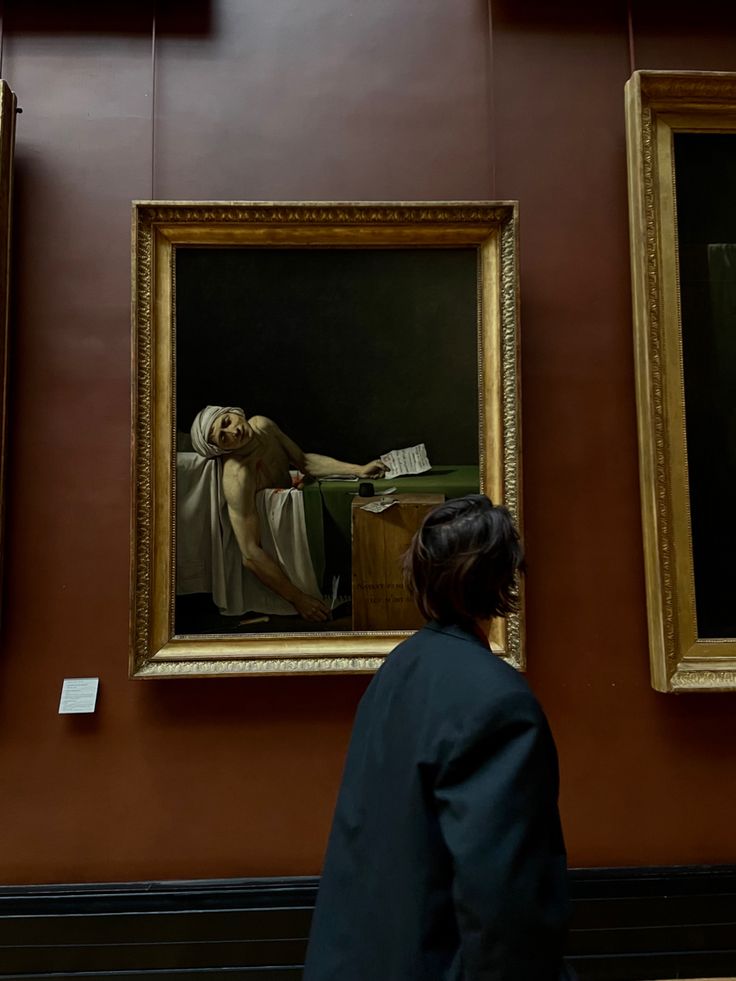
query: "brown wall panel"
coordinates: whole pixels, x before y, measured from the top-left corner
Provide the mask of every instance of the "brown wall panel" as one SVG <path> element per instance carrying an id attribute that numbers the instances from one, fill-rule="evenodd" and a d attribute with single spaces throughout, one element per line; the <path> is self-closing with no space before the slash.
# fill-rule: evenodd
<path id="1" fill-rule="evenodd" d="M 125 30 L 117 23 L 56 34 L 17 10 L 6 27 L 4 71 L 24 105 L 18 151 L 15 347 L 7 594 L 0 676 L 0 769 L 6 818 L 0 881 L 23 882 L 308 873 L 318 871 L 354 708 L 367 682 L 364 678 L 265 679 L 135 683 L 126 679 L 129 497 L 129 200 L 151 195 L 151 46 L 134 11 Z M 486 8 L 480 0 L 444 3 L 311 3 L 308 19 L 295 3 L 224 0 L 212 4 L 207 28 L 186 31 L 163 10 L 158 19 L 155 191 L 159 196 L 211 198 L 487 197 L 490 167 Z M 99 713 L 88 720 L 55 715 L 63 676 L 100 675 Z"/>
<path id="2" fill-rule="evenodd" d="M 309 4 L 273 0 L 266 2 L 220 2 L 213 13 L 214 29 L 206 39 L 162 35 L 158 54 L 156 195 L 180 199 L 301 200 L 409 200 L 489 197 L 490 162 L 487 51 L 488 26 L 485 0 L 402 0 L 373 0 L 369 5 L 353 0 L 313 0 Z"/>
<path id="3" fill-rule="evenodd" d="M 10 484 L 7 510 L 8 576 L 5 586 L 0 686 L 0 753 L 7 848 L 1 876 L 5 881 L 84 876 L 105 851 L 115 857 L 109 832 L 125 836 L 128 782 L 136 783 L 118 717 L 125 716 L 124 657 L 126 648 L 129 400 L 129 199 L 149 192 L 150 168 L 143 153 L 150 134 L 150 23 L 134 14 L 128 17 L 130 36 L 13 32 L 13 10 L 6 6 L 3 72 L 22 96 L 21 137 L 17 147 L 13 290 Z M 101 675 L 103 692 L 99 717 L 71 722 L 55 715 L 63 676 Z M 129 718 L 130 747 L 139 739 Z"/>
<path id="4" fill-rule="evenodd" d="M 51 7 L 6 0 L 3 71 L 25 108 L 18 125 L 7 558 L 0 677 L 0 783 L 4 820 L 0 880 L 7 883 L 313 873 L 318 871 L 355 705 L 367 682 L 364 678 L 244 679 L 131 683 L 127 670 L 129 479 L 129 200 L 140 197 L 278 199 L 519 198 L 521 203 L 525 504 L 529 556 L 528 621 L 530 676 L 559 734 L 570 857 L 574 864 L 735 862 L 733 801 L 722 799 L 736 727 L 731 696 L 657 696 L 649 687 L 638 491 L 625 191 L 623 85 L 629 71 L 626 6 L 493 2 L 491 33 L 485 0 L 312 0 L 213 0 L 191 21 L 169 4 L 159 6 L 155 101 L 152 90 L 149 4 L 132 5 L 110 19 L 80 3 L 63 31 Z M 645 23 L 634 6 L 637 58 L 711 52 L 714 29 L 669 17 L 666 29 Z M 96 716 L 77 719 L 56 716 L 61 680 L 99 674 L 102 689 Z M 151 110 L 156 101 L 155 154 L 152 173 Z"/>
<path id="5" fill-rule="evenodd" d="M 541 6 L 493 2 L 493 32 L 497 194 L 521 200 L 524 452 L 526 539 L 529 556 L 528 609 L 529 675 L 553 722 L 562 760 L 563 808 L 572 865 L 734 861 L 736 850 L 731 831 L 736 815 L 736 802 L 722 801 L 722 787 L 736 725 L 732 696 L 662 696 L 649 687 L 639 500 L 628 247 L 623 87 L 630 70 L 625 4 L 568 5 L 540 30 Z"/>
<path id="6" fill-rule="evenodd" d="M 686 3 L 682 0 L 672 3 L 662 0 L 632 0 L 632 31 L 634 67 L 639 70 L 736 71 L 736 8 L 731 4 L 716 0 L 703 0 L 697 3 Z"/>

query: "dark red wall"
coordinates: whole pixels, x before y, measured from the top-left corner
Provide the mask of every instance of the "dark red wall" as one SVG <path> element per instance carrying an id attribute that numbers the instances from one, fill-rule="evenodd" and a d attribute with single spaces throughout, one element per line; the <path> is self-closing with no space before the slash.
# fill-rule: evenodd
<path id="1" fill-rule="evenodd" d="M 525 515 L 530 571 L 528 587 L 528 676 L 547 709 L 559 743 L 570 862 L 576 865 L 736 862 L 736 800 L 729 793 L 736 728 L 735 695 L 660 695 L 649 687 L 635 425 L 622 89 L 633 65 L 639 68 L 736 69 L 736 23 L 720 4 L 634 3 L 630 46 L 626 2 L 552 3 L 485 0 L 210 0 L 185 15 L 159 3 L 152 98 L 151 3 L 63 5 L 5 0 L 2 74 L 20 96 L 17 148 L 8 519 L 3 635 L 0 656 L 0 788 L 3 816 L 0 880 L 8 883 L 317 873 L 353 713 L 366 678 L 227 679 L 141 683 L 127 680 L 129 513 L 129 226 L 131 199 L 520 199 Z M 76 719 L 56 715 L 61 680 L 82 674 L 101 677 L 98 714 Z"/>

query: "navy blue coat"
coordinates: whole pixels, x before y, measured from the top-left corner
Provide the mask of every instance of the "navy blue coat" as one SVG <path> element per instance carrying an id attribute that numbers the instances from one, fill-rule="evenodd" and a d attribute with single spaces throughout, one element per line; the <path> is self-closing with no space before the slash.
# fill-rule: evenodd
<path id="1" fill-rule="evenodd" d="M 460 627 L 430 623 L 394 650 L 369 685 L 358 709 L 329 841 L 307 955 L 304 981 L 555 981 L 563 975 L 562 954 L 568 915 L 566 858 L 557 807 L 558 773 L 556 750 L 544 714 L 521 674 L 491 653 L 480 638 Z"/>

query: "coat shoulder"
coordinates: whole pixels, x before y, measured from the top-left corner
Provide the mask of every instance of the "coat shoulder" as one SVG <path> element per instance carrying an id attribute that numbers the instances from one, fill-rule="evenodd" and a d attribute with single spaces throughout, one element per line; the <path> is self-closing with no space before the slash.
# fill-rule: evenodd
<path id="1" fill-rule="evenodd" d="M 521 705 L 527 704 L 533 714 L 539 706 L 536 699 L 523 675 L 471 636 L 456 631 L 437 629 L 427 626 L 419 631 L 392 652 L 382 670 L 385 674 L 385 684 L 404 687 L 417 693 L 422 692 L 432 700 L 455 704 L 458 708 L 486 710 L 491 706 L 510 700 Z"/>

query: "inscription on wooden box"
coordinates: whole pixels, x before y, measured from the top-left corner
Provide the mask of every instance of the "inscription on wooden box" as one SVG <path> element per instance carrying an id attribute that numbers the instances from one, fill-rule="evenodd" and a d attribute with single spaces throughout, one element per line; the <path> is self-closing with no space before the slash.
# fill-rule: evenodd
<path id="1" fill-rule="evenodd" d="M 352 503 L 351 515 L 352 533 L 352 592 L 353 630 L 391 630 L 416 629 L 422 626 L 424 621 L 403 583 L 401 558 L 426 514 L 445 499 L 443 494 L 394 494 L 389 498 L 398 502 L 380 513 L 375 513 L 363 510 L 363 505 L 382 498 L 356 498 Z"/>

